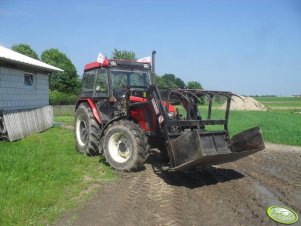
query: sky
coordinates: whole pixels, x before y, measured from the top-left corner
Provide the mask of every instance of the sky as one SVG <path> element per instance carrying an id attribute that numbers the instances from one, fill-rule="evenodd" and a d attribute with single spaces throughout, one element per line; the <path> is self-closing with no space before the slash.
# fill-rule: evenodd
<path id="1" fill-rule="evenodd" d="M 301 0 L 181 0 L 116 0 L 112 1 L 92 0 L 81 1 L 57 0 L 0 0 L 0 45 L 10 48 L 13 44 L 24 43 L 28 44 L 40 55 L 45 50 L 51 48 L 57 48 L 68 56 L 77 68 L 79 74 L 83 74 L 83 65 L 96 60 L 99 51 L 109 57 L 114 49 L 134 51 L 139 58 L 151 55 L 152 50 L 156 50 L 156 74 L 172 73 L 186 82 L 191 81 L 199 81 L 205 89 L 230 91 L 243 95 L 288 95 L 301 94 Z"/>

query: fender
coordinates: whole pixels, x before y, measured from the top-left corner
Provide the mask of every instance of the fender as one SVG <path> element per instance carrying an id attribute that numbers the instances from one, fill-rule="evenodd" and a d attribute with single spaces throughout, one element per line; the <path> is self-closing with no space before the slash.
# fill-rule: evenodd
<path id="1" fill-rule="evenodd" d="M 87 102 L 92 110 L 93 115 L 97 122 L 101 124 L 101 118 L 95 105 L 93 101 L 89 98 L 83 98 L 79 99 L 76 105 L 76 107 L 75 108 L 76 110 L 79 105 L 80 104 L 84 102 Z"/>
<path id="2" fill-rule="evenodd" d="M 124 116 L 118 116 L 120 117 L 116 117 L 112 119 L 108 122 L 106 123 L 104 127 L 103 127 L 101 132 L 101 136 L 105 135 L 104 134 L 105 129 L 109 127 L 108 126 L 114 122 L 120 120 L 121 119 L 125 119 L 128 117 Z"/>

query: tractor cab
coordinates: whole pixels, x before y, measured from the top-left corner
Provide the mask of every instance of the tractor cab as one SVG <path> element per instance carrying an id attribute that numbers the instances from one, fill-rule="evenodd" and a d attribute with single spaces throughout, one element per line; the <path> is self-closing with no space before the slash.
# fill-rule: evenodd
<path id="1" fill-rule="evenodd" d="M 151 79 L 151 67 L 149 63 L 144 63 L 132 61 L 111 60 L 107 60 L 102 63 L 94 62 L 86 65 L 82 81 L 82 88 L 81 97 L 90 97 L 97 98 L 115 96 L 120 94 L 121 89 L 128 88 L 134 89 L 137 91 L 144 91 L 152 84 Z"/>

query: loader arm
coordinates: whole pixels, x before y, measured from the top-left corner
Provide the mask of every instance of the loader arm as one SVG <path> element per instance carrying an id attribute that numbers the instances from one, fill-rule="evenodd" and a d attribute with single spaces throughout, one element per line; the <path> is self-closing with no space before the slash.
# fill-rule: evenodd
<path id="1" fill-rule="evenodd" d="M 256 127 L 235 135 L 231 140 L 229 136 L 228 126 L 231 98 L 234 94 L 230 92 L 214 91 L 209 91 L 193 89 L 167 89 L 168 95 L 167 103 L 165 108 L 159 89 L 156 85 L 151 85 L 149 88 L 150 101 L 153 106 L 160 129 L 162 135 L 167 142 L 167 148 L 170 161 L 170 170 L 184 170 L 202 166 L 219 164 L 234 161 L 256 152 L 264 149 L 264 143 L 260 128 Z M 211 119 L 212 111 L 212 103 L 214 100 L 214 96 L 222 97 L 226 99 L 227 105 L 225 112 L 224 118 L 220 119 Z M 167 110 L 171 98 L 176 99 L 183 107 L 186 111 L 186 117 L 170 117 Z M 199 98 L 204 97 L 208 97 L 208 110 L 207 118 L 203 119 L 198 107 L 200 102 Z M 219 125 L 223 126 L 223 130 L 210 131 L 205 128 L 210 125 Z"/>

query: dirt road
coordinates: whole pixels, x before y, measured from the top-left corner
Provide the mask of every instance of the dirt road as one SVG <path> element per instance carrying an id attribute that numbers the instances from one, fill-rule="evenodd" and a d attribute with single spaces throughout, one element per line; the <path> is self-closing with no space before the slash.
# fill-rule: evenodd
<path id="1" fill-rule="evenodd" d="M 235 162 L 187 173 L 169 173 L 162 171 L 162 164 L 156 152 L 152 153 L 144 171 L 136 173 L 121 173 L 118 181 L 102 186 L 97 193 L 86 205 L 65 215 L 56 225 L 137 225 L 207 225 L 278 225 L 267 217 L 265 211 L 269 205 L 281 205 L 290 207 L 297 211 L 300 218 L 301 202 L 301 149 L 289 146 L 268 144 L 266 150 Z M 301 220 L 294 225 L 301 225 Z"/>

